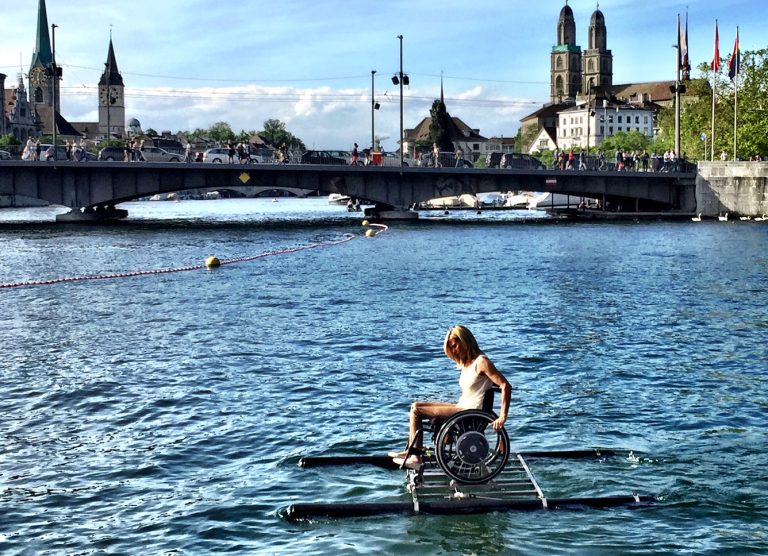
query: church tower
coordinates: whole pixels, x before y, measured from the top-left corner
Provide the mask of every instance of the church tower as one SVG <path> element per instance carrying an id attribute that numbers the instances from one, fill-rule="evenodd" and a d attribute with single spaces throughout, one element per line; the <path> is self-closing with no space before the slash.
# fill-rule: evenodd
<path id="1" fill-rule="evenodd" d="M 125 137 L 125 115 L 124 84 L 116 60 L 111 36 L 110 35 L 109 49 L 104 71 L 100 79 L 98 87 L 99 91 L 99 132 L 106 136 L 121 138 Z"/>
<path id="2" fill-rule="evenodd" d="M 39 0 L 37 26 L 37 33 L 35 47 L 28 75 L 29 81 L 30 101 L 36 110 L 40 106 L 53 107 L 54 83 L 52 72 L 52 65 L 53 59 L 45 0 Z M 60 105 L 57 101 L 56 106 Z"/>
<path id="3" fill-rule="evenodd" d="M 603 96 L 612 85 L 612 53 L 607 48 L 607 31 L 604 16 L 598 7 L 592 15 L 589 28 L 588 47 L 583 56 L 583 78 L 581 90 L 585 96 L 590 92 L 590 86 L 598 88 L 592 95 Z"/>
<path id="4" fill-rule="evenodd" d="M 557 30 L 557 45 L 553 47 L 551 57 L 551 103 L 574 102 L 581 89 L 581 48 L 576 45 L 576 29 L 574 15 L 567 1 L 560 13 Z"/>

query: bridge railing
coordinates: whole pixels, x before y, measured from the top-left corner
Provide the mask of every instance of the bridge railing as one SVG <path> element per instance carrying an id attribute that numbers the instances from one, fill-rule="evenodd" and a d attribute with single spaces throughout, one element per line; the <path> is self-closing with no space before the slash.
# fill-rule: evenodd
<path id="1" fill-rule="evenodd" d="M 551 169 L 568 170 L 576 170 L 615 172 L 628 171 L 656 173 L 695 173 L 697 169 L 697 164 L 686 160 L 666 161 L 660 157 L 653 158 L 649 156 L 646 162 L 639 158 L 626 159 L 622 164 L 596 156 L 581 157 L 576 155 L 571 167 L 566 159 L 564 163 L 561 161 L 550 166 Z"/>

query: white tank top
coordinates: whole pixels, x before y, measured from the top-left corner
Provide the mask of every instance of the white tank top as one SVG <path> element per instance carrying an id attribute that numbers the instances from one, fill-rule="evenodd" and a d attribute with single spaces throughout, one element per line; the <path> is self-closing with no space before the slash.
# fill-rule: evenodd
<path id="1" fill-rule="evenodd" d="M 462 368 L 459 381 L 462 394 L 457 404 L 461 409 L 482 409 L 483 401 L 486 392 L 492 388 L 493 384 L 487 376 L 477 372 L 477 367 L 478 361 L 485 355 L 479 355 L 471 364 L 466 367 Z"/>

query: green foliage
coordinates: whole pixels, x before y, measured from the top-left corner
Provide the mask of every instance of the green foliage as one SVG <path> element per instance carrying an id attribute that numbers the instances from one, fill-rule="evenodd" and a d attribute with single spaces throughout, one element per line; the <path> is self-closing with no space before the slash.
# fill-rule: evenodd
<path id="1" fill-rule="evenodd" d="M 598 147 L 606 153 L 610 153 L 620 149 L 623 151 L 642 151 L 647 149 L 651 143 L 651 139 L 644 134 L 636 130 L 628 132 L 618 132 L 614 135 L 605 139 Z"/>
<path id="2" fill-rule="evenodd" d="M 116 139 L 112 139 L 108 140 L 103 140 L 97 144 L 95 148 L 97 151 L 109 146 L 121 147 L 124 146 L 124 142 Z"/>
<path id="3" fill-rule="evenodd" d="M 207 135 L 212 140 L 221 143 L 235 140 L 235 135 L 228 123 L 224 122 L 217 122 L 208 130 Z"/>
<path id="4" fill-rule="evenodd" d="M 11 134 L 7 134 L 0 137 L 0 147 L 18 146 L 21 145 L 21 141 L 19 140 Z"/>
<path id="5" fill-rule="evenodd" d="M 155 129 L 151 128 L 149 128 L 144 132 L 147 136 L 151 137 L 155 137 L 159 136 L 159 134 Z"/>
<path id="6" fill-rule="evenodd" d="M 444 103 L 439 100 L 435 100 L 430 110 L 431 122 L 429 127 L 431 143 L 437 144 L 440 151 L 447 151 L 452 152 L 454 149 L 450 131 L 453 124 L 450 116 L 447 111 Z"/>
<path id="7" fill-rule="evenodd" d="M 681 152 L 693 160 L 703 160 L 705 156 L 705 144 L 701 139 L 701 133 L 706 134 L 706 159 L 710 157 L 711 145 L 712 107 L 712 79 L 716 78 L 715 127 L 715 158 L 724 149 L 730 158 L 733 154 L 734 102 L 736 95 L 734 84 L 727 76 L 727 60 L 725 60 L 719 73 L 713 76 L 709 63 L 702 63 L 697 67 L 703 78 L 686 83 L 687 91 L 681 102 Z M 737 134 L 737 157 L 748 158 L 756 154 L 768 156 L 768 49 L 754 51 L 742 51 L 741 56 L 741 72 L 738 79 Z M 660 132 L 651 146 L 658 152 L 674 148 L 674 107 L 661 110 L 657 121 Z"/>
<path id="8" fill-rule="evenodd" d="M 258 133 L 263 139 L 275 147 L 279 147 L 285 144 L 290 150 L 305 150 L 305 146 L 303 142 L 286 129 L 285 123 L 277 119 L 269 119 L 264 122 L 264 130 Z"/>
<path id="9" fill-rule="evenodd" d="M 518 130 L 515 140 L 515 151 L 523 153 L 527 153 L 538 135 L 539 131 L 535 126 L 525 129 L 521 126 Z"/>

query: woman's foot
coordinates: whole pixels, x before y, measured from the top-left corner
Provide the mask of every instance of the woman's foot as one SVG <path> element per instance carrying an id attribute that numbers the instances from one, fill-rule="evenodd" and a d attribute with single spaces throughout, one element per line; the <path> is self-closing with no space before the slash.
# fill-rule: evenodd
<path id="1" fill-rule="evenodd" d="M 421 468 L 421 463 L 418 456 L 414 455 L 411 455 L 406 459 L 400 457 L 396 458 L 393 458 L 394 463 L 403 467 L 410 469 L 417 470 Z"/>

